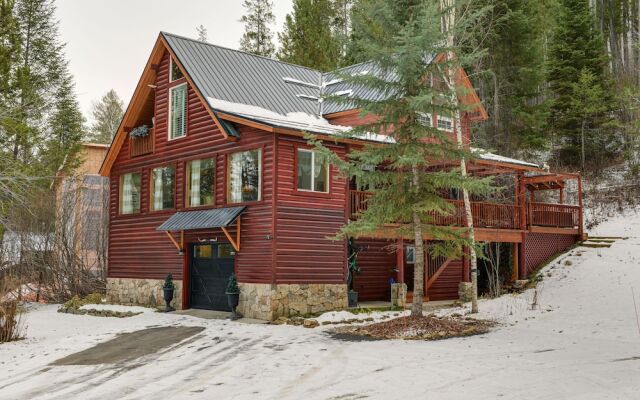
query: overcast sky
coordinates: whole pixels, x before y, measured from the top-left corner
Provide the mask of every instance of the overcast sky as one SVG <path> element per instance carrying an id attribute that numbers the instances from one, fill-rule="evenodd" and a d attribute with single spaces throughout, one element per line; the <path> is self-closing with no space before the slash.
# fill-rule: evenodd
<path id="1" fill-rule="evenodd" d="M 237 48 L 244 27 L 239 21 L 244 12 L 241 0 L 182 0 L 178 1 L 160 0 L 57 0 L 57 11 L 62 39 L 66 44 L 66 54 L 70 64 L 70 69 L 75 78 L 77 95 L 83 112 L 88 119 L 92 102 L 97 100 L 110 89 L 115 89 L 127 106 L 160 30 L 193 38 L 197 38 L 196 27 L 201 24 L 207 28 L 209 42 L 231 48 Z M 274 0 L 275 30 L 280 32 L 285 16 L 291 10 L 291 0 Z"/>

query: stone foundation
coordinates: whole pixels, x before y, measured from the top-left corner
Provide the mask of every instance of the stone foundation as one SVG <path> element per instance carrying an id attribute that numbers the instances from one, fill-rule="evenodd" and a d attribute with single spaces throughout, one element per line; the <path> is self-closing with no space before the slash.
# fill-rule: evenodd
<path id="1" fill-rule="evenodd" d="M 112 278 L 107 278 L 107 301 L 116 304 L 150 306 L 164 306 L 162 286 L 165 280 L 153 279 Z M 174 298 L 171 304 L 175 309 L 182 309 L 182 280 L 174 280 L 175 287 Z"/>
<path id="2" fill-rule="evenodd" d="M 240 300 L 237 310 L 245 317 L 273 320 L 281 316 L 305 315 L 325 311 L 343 309 L 347 308 L 348 302 L 346 284 L 266 284 L 238 283 L 241 289 Z"/>

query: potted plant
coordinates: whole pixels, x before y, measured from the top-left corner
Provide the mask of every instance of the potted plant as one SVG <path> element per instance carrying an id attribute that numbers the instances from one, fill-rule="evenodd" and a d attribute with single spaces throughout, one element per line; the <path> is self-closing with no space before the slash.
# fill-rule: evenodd
<path id="1" fill-rule="evenodd" d="M 162 287 L 163 287 L 163 295 L 165 303 L 166 303 L 165 312 L 176 311 L 170 304 L 174 297 L 175 288 L 175 284 L 173 282 L 172 278 L 172 274 L 168 274 L 166 277 Z"/>
<path id="2" fill-rule="evenodd" d="M 232 312 L 229 318 L 232 320 L 237 320 L 243 316 L 236 311 L 236 307 L 238 306 L 239 302 L 240 289 L 238 284 L 237 279 L 234 273 L 232 273 L 229 278 L 226 290 L 227 299 Z"/>

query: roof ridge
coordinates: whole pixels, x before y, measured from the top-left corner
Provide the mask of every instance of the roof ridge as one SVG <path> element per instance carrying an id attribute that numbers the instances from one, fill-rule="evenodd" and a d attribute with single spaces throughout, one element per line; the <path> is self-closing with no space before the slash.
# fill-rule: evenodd
<path id="1" fill-rule="evenodd" d="M 294 66 L 299 68 L 303 68 L 317 73 L 322 76 L 324 73 L 318 70 L 308 67 L 288 62 L 282 61 L 277 59 L 259 55 L 241 50 L 223 46 L 207 42 L 202 41 L 184 36 L 175 34 L 169 32 L 161 31 L 160 34 L 167 36 L 171 36 L 182 39 L 187 40 L 201 44 L 212 46 L 218 48 L 232 51 L 248 55 L 254 57 L 283 64 Z"/>

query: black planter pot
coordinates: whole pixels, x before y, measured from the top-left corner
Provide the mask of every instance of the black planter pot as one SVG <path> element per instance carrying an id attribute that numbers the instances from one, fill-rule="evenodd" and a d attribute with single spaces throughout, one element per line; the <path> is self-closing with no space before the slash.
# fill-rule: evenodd
<path id="1" fill-rule="evenodd" d="M 176 310 L 170 305 L 170 304 L 174 297 L 174 288 L 163 288 L 163 295 L 165 303 L 166 303 L 165 312 L 174 311 Z"/>
<path id="2" fill-rule="evenodd" d="M 228 304 L 231 309 L 232 312 L 229 318 L 232 320 L 236 320 L 243 317 L 242 316 L 242 315 L 237 312 L 236 309 L 239 303 L 239 293 L 225 293 L 227 294 Z"/>
<path id="3" fill-rule="evenodd" d="M 357 307 L 358 305 L 358 292 L 353 291 L 349 291 L 348 294 L 348 307 Z"/>

